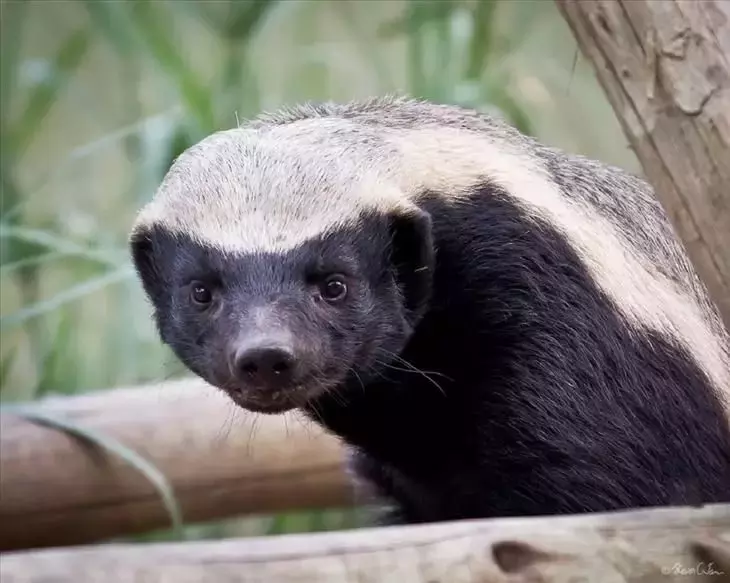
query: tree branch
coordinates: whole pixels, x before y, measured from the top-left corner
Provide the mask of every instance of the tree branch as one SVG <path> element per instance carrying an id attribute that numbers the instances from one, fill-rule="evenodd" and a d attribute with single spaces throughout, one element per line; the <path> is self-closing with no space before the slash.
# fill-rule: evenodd
<path id="1" fill-rule="evenodd" d="M 136 451 L 163 472 L 172 485 L 187 523 L 244 514 L 353 505 L 353 499 L 343 467 L 343 454 L 339 442 L 299 415 L 270 416 L 250 414 L 235 407 L 223 394 L 200 381 L 192 380 L 42 400 L 34 405 L 46 414 L 55 415 L 107 435 Z M 156 489 L 138 471 L 120 459 L 56 429 L 49 428 L 4 411 L 0 419 L 0 550 L 85 543 L 169 526 L 170 522 Z"/>
<path id="2" fill-rule="evenodd" d="M 0 579 L 5 583 L 104 581 L 111 583 L 125 581 L 168 581 L 232 583 L 377 583 L 497 583 L 589 581 L 593 583 L 648 582 L 727 581 L 730 576 L 730 504 L 697 508 L 678 508 L 560 517 L 519 518 L 458 522 L 328 533 L 203 542 L 133 545 L 113 545 L 4 555 L 0 568 Z"/>
<path id="3" fill-rule="evenodd" d="M 572 30 L 583 53 L 590 61 L 638 157 L 686 248 L 694 265 L 722 315 L 726 328 L 730 329 L 730 2 L 721 0 L 556 0 L 557 5 Z"/>

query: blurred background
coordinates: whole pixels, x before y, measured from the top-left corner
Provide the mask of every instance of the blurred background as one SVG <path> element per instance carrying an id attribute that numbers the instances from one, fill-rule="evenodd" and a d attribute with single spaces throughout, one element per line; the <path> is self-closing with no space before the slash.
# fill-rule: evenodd
<path id="1" fill-rule="evenodd" d="M 259 112 L 306 100 L 345 100 L 394 92 L 477 108 L 504 118 L 541 141 L 639 172 L 639 166 L 588 63 L 581 59 L 570 31 L 551 0 L 35 0 L 1 0 L 1 106 L 0 175 L 3 183 L 0 210 L 0 401 L 32 400 L 50 393 L 68 394 L 178 377 L 186 373 L 157 338 L 142 291 L 131 270 L 125 240 L 136 212 L 153 194 L 170 163 L 179 152 L 212 131 L 227 128 Z M 308 530 L 342 526 L 342 515 L 270 517 L 252 529 Z M 205 527 L 189 536 L 215 536 L 223 528 Z"/>

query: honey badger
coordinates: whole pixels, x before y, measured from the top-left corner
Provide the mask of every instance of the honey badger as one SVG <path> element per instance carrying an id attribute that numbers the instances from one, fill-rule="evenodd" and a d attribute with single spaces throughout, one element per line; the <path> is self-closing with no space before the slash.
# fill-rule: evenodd
<path id="1" fill-rule="evenodd" d="M 652 190 L 645 182 L 616 168 L 541 145 L 502 122 L 466 108 L 390 97 L 342 104 L 309 104 L 261 116 L 241 126 L 206 137 L 177 158 L 152 201 L 141 211 L 130 238 L 133 261 L 153 307 L 160 335 L 192 372 L 226 392 L 240 407 L 269 414 L 300 408 L 351 447 L 355 473 L 395 506 L 390 521 L 418 522 L 507 515 L 557 514 L 730 500 L 729 338 Z"/>

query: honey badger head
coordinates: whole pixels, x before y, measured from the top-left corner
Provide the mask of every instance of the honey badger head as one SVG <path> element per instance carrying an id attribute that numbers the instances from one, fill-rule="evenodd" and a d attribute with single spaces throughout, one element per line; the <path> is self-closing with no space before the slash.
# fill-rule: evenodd
<path id="1" fill-rule="evenodd" d="M 383 144 L 363 130 L 345 140 L 349 125 L 341 120 L 336 133 L 321 120 L 317 125 L 278 126 L 265 133 L 252 129 L 236 129 L 212 135 L 183 153 L 174 163 L 154 199 L 143 209 L 134 227 L 130 242 L 133 260 L 145 290 L 155 308 L 155 317 L 162 339 L 193 372 L 226 391 L 241 407 L 263 412 L 286 411 L 347 381 L 363 382 L 402 349 L 428 302 L 433 258 L 430 217 L 410 202 L 380 168 L 387 168 L 389 154 Z"/>

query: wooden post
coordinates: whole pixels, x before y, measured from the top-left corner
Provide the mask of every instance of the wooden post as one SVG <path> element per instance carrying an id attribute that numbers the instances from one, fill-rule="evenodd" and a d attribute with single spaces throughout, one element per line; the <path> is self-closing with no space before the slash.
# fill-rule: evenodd
<path id="1" fill-rule="evenodd" d="M 314 424 L 294 414 L 278 416 L 255 415 L 236 408 L 223 394 L 198 380 L 192 380 L 42 400 L 35 405 L 48 414 L 55 414 L 106 435 L 131 448 L 158 467 L 170 481 L 181 506 L 184 520 L 189 523 L 250 513 L 265 513 L 295 509 L 353 506 L 353 501 L 343 466 L 341 445 Z M 85 543 L 169 526 L 170 520 L 155 488 L 137 470 L 115 456 L 96 449 L 62 431 L 45 427 L 6 412 L 0 418 L 0 550 Z"/>
<path id="2" fill-rule="evenodd" d="M 557 6 L 572 30 L 582 52 L 590 61 L 643 168 L 669 215 L 711 297 L 720 309 L 726 328 L 730 329 L 730 3 L 726 0 L 556 0 Z"/>
<path id="3" fill-rule="evenodd" d="M 201 542 L 102 546 L 5 554 L 0 563 L 0 579 L 4 583 L 55 583 L 144 581 L 150 583 L 169 581 L 189 583 L 508 583 L 588 581 L 595 583 L 649 582 L 718 583 L 730 581 L 730 504 L 698 508 L 670 508 L 560 517 L 515 518 L 458 522 L 340 532 Z"/>

